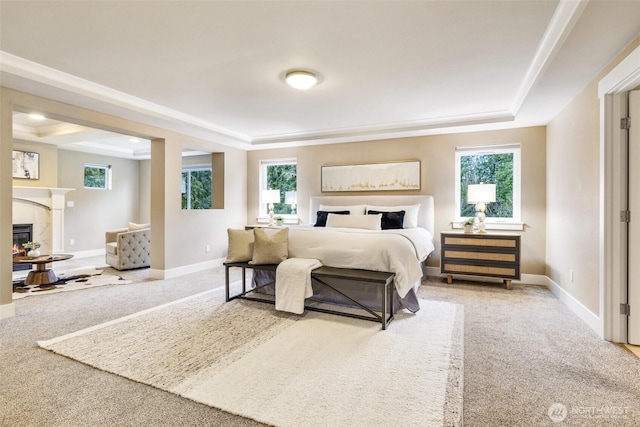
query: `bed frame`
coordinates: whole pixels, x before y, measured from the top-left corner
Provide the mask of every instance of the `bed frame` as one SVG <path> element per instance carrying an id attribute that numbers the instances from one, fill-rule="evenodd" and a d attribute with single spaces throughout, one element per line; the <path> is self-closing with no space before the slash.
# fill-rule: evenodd
<path id="1" fill-rule="evenodd" d="M 327 309 L 305 304 L 305 309 L 310 310 L 380 322 L 384 331 L 392 320 L 395 312 L 394 299 L 395 289 L 393 285 L 394 273 L 363 270 L 338 268 L 323 266 L 311 271 L 312 281 L 340 295 L 354 306 L 367 312 L 369 316 L 355 314 L 347 312 Z M 411 205 L 420 205 L 418 220 L 418 226 L 426 229 L 434 237 L 434 200 L 432 196 L 424 195 L 366 195 L 364 196 L 318 196 L 310 198 L 309 217 L 309 223 L 314 224 L 316 220 L 316 213 L 321 205 L 343 206 L 356 205 L 394 206 Z M 238 298 L 274 304 L 275 300 L 247 295 L 266 286 L 273 286 L 274 282 L 261 285 L 247 290 L 246 281 L 246 269 L 259 270 L 275 272 L 277 265 L 254 265 L 246 263 L 225 263 L 225 274 L 226 302 Z M 380 314 L 328 283 L 333 279 L 338 279 L 359 284 L 365 286 L 375 285 L 381 289 L 380 306 Z M 242 268 L 242 292 L 235 295 L 230 295 L 229 268 Z"/>

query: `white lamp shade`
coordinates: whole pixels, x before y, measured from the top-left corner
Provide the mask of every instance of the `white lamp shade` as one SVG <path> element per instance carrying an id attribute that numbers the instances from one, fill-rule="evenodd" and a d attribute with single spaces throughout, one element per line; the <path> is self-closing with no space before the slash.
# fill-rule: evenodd
<path id="1" fill-rule="evenodd" d="M 467 195 L 467 203 L 471 204 L 480 203 L 488 203 L 496 201 L 496 184 L 475 184 L 468 186 Z"/>
<path id="2" fill-rule="evenodd" d="M 305 90 L 309 89 L 315 85 L 318 81 L 317 77 L 314 73 L 306 71 L 300 70 L 295 70 L 297 71 L 292 71 L 286 74 L 285 80 L 287 84 L 294 88 L 301 90 Z"/>
<path id="3" fill-rule="evenodd" d="M 292 204 L 297 204 L 297 196 L 296 191 L 289 191 L 285 192 L 285 204 L 294 205 Z"/>
<path id="4" fill-rule="evenodd" d="M 280 190 L 263 190 L 262 193 L 262 199 L 263 203 L 280 203 Z"/>

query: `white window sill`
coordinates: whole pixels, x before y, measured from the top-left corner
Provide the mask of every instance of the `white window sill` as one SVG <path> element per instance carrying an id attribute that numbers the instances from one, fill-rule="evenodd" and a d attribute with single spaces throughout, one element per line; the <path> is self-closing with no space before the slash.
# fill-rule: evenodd
<path id="1" fill-rule="evenodd" d="M 296 225 L 300 223 L 299 218 L 295 216 L 290 216 L 292 215 L 284 216 L 283 214 L 283 224 L 290 225 Z M 271 218 L 267 217 L 257 217 L 256 219 L 256 223 L 259 224 L 269 224 Z"/>
<path id="2" fill-rule="evenodd" d="M 524 223 L 518 222 L 485 222 L 485 230 L 501 230 L 520 231 L 524 231 Z M 464 229 L 463 225 L 461 225 L 461 221 L 452 221 L 452 229 Z"/>

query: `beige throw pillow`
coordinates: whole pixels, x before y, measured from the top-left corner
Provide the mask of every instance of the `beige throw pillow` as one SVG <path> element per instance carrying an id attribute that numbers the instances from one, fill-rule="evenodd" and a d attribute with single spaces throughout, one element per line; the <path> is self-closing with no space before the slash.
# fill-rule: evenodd
<path id="1" fill-rule="evenodd" d="M 289 228 L 284 228 L 274 234 L 270 235 L 264 230 L 255 227 L 254 232 L 254 237 L 255 241 L 252 260 L 250 264 L 258 265 L 263 264 L 278 264 L 288 258 L 288 234 Z"/>
<path id="2" fill-rule="evenodd" d="M 253 230 L 243 230 L 227 229 L 228 237 L 228 254 L 225 263 L 245 262 L 252 260 L 254 248 L 254 234 Z"/>

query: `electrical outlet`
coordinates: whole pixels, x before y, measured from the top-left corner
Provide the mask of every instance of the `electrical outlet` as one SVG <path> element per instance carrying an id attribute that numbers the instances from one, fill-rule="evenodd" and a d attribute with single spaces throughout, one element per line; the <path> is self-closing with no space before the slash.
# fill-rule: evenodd
<path id="1" fill-rule="evenodd" d="M 209 253 L 210 251 L 210 245 L 206 244 L 208 245 L 205 245 L 205 253 Z"/>
<path id="2" fill-rule="evenodd" d="M 69 239 L 69 245 L 75 245 L 75 239 Z"/>
<path id="3" fill-rule="evenodd" d="M 570 269 L 569 276 L 570 282 L 573 282 L 574 280 L 574 270 L 572 269 Z"/>

